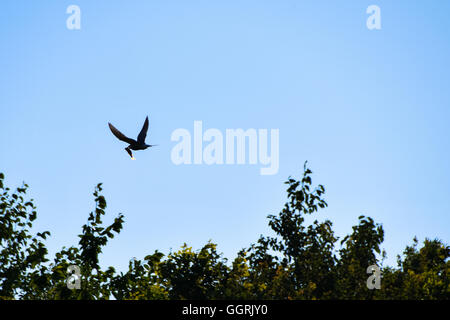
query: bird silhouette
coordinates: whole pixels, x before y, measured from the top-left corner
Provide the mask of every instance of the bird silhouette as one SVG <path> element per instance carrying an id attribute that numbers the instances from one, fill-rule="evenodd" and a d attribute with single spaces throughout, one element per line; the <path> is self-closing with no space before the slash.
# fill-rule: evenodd
<path id="1" fill-rule="evenodd" d="M 108 122 L 109 127 L 111 131 L 114 135 L 116 137 L 120 140 L 125 142 L 129 144 L 129 146 L 125 148 L 125 149 L 130 156 L 132 160 L 136 160 L 135 159 L 131 150 L 144 150 L 150 147 L 157 146 L 155 145 L 149 145 L 145 143 L 145 141 L 148 129 L 149 124 L 148 115 L 145 120 L 144 124 L 136 140 L 127 137 L 117 129 L 110 123 Z"/>

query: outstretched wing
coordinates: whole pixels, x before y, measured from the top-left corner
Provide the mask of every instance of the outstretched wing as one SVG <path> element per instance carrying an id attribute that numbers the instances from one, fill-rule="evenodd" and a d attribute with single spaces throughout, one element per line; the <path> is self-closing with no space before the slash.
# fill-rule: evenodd
<path id="1" fill-rule="evenodd" d="M 137 141 L 139 144 L 143 144 L 145 143 L 145 139 L 147 134 L 149 123 L 148 116 L 147 116 L 143 126 L 138 136 Z"/>
<path id="2" fill-rule="evenodd" d="M 127 137 L 123 134 L 110 123 L 108 123 L 110 129 L 113 134 L 120 140 L 126 142 L 130 144 L 132 144 L 136 143 L 136 141 L 132 139 Z"/>

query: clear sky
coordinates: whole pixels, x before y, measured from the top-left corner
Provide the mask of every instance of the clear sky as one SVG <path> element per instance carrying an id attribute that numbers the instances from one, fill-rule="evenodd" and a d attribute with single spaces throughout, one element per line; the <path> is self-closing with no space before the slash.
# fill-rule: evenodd
<path id="1" fill-rule="evenodd" d="M 233 258 L 238 250 L 256 241 L 260 234 L 271 234 L 266 216 L 281 211 L 286 198 L 284 182 L 290 174 L 299 178 L 305 159 L 314 173 L 312 182 L 324 184 L 329 207 L 316 216 L 318 220 L 331 219 L 338 237 L 345 236 L 363 213 L 384 225 L 388 264 L 395 265 L 395 258 L 416 234 L 421 242 L 425 237 L 438 238 L 450 243 L 450 127 L 450 42 L 449 1 L 302 1 L 298 0 L 200 1 L 89 1 L 85 0 L 53 1 L 1 1 L 0 10 L 0 171 L 6 173 L 6 185 L 15 187 L 26 181 L 38 207 L 37 231 L 49 230 L 53 234 L 48 242 L 50 253 L 78 242 L 77 236 L 94 206 L 92 192 L 97 182 L 103 182 L 108 209 L 105 221 L 110 222 L 121 211 L 125 216 L 124 230 L 108 244 L 101 259 L 104 264 L 124 269 L 132 257 L 142 258 L 157 249 L 166 253 L 178 249 L 185 241 L 197 250 L 211 238 L 227 258 Z M 280 129 L 280 165 L 277 175 L 259 175 L 259 165 L 174 165 L 170 155 L 175 143 L 170 138 L 173 131 L 181 127 L 192 131 L 194 120 L 202 120 L 204 128 Z M 139 132 L 146 115 L 150 117 L 149 142 L 160 146 L 148 150 L 135 152 L 136 160 L 132 161 L 123 149 L 126 145 L 115 138 L 108 129 L 108 121 L 133 138 Z M 381 8 L 381 30 L 368 30 L 366 8 L 373 3 Z M 81 30 L 67 30 L 67 7 L 74 4 L 81 8 Z"/>

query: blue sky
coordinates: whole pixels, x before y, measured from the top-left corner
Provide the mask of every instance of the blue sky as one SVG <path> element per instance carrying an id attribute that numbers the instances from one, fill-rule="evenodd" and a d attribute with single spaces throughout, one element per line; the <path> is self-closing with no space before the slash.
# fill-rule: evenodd
<path id="1" fill-rule="evenodd" d="M 315 217 L 320 220 L 330 219 L 338 236 L 344 237 L 357 222 L 357 216 L 364 214 L 383 224 L 389 265 L 395 264 L 395 258 L 416 234 L 421 242 L 426 236 L 450 241 L 450 142 L 450 74 L 449 1 L 127 1 L 15 1 L 2 1 L 0 9 L 0 171 L 5 173 L 7 186 L 14 187 L 26 180 L 38 207 L 36 230 L 50 230 L 52 235 L 48 243 L 51 252 L 75 243 L 93 205 L 92 191 L 98 182 L 103 182 L 108 206 L 107 223 L 121 211 L 125 216 L 124 230 L 105 247 L 102 263 L 124 269 L 132 257 L 142 258 L 157 249 L 165 253 L 177 249 L 185 242 L 197 249 L 211 239 L 226 258 L 233 258 L 238 250 L 256 241 L 260 234 L 271 234 L 265 216 L 280 212 L 286 198 L 284 182 L 290 174 L 299 178 L 306 159 L 314 173 L 312 182 L 324 184 L 329 207 Z M 277 175 L 261 176 L 255 165 L 173 165 L 169 154 L 176 143 L 170 140 L 171 133 L 178 128 L 193 130 L 193 120 L 202 120 L 204 129 L 253 128 L 280 129 L 280 167 Z M 108 121 L 130 136 L 136 136 L 147 114 L 150 119 L 149 142 L 160 146 L 135 153 L 137 161 L 131 161 L 123 149 L 126 145 L 113 137 L 107 126 Z M 366 26 L 366 8 L 373 3 L 381 8 L 382 29 L 369 31 Z M 68 30 L 66 8 L 73 3 L 81 8 L 81 30 Z"/>

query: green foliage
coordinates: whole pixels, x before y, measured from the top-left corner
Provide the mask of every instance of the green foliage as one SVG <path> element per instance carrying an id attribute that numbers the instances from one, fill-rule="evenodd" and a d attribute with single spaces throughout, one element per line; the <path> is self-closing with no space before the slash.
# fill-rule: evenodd
<path id="1" fill-rule="evenodd" d="M 191 248 L 184 244 L 180 250 L 174 253 L 169 254 L 166 260 L 160 264 L 160 276 L 164 281 L 169 293 L 169 298 L 174 299 L 197 299 L 218 298 L 222 295 L 221 291 L 223 278 L 227 271 L 226 260 L 221 259 L 220 255 L 217 253 L 215 244 L 208 242 L 199 252 L 193 252 Z"/>
<path id="2" fill-rule="evenodd" d="M 1 252 L 0 257 L 1 264 L 0 271 L 0 299 L 109 299 L 110 295 L 108 284 L 116 271 L 111 267 L 104 271 L 99 266 L 99 256 L 109 239 L 113 238 L 115 233 L 119 233 L 122 228 L 123 216 L 119 215 L 110 226 L 104 227 L 102 223 L 102 217 L 105 213 L 106 203 L 105 198 L 99 194 L 102 189 L 100 183 L 96 188 L 94 194 L 96 206 L 94 212 L 90 213 L 87 224 L 83 226 L 78 247 L 63 248 L 55 256 L 53 262 L 47 264 L 47 250 L 43 242 L 50 233 L 46 231 L 32 236 L 30 230 L 37 214 L 32 200 L 28 201 L 23 198 L 28 187 L 26 183 L 13 194 L 8 188 L 3 189 L 4 174 L 0 174 L 0 183 L 2 194 L 0 205 L 0 248 Z M 67 288 L 67 278 L 71 275 L 67 274 L 67 268 L 71 265 L 79 266 L 81 273 L 81 290 L 71 290 Z"/>
<path id="3" fill-rule="evenodd" d="M 370 217 L 360 216 L 358 224 L 352 228 L 352 233 L 344 237 L 337 249 L 338 239 L 334 234 L 331 221 L 306 223 L 307 218 L 328 205 L 323 198 L 326 189 L 321 185 L 312 187 L 312 173 L 305 165 L 301 180 L 288 177 L 287 201 L 279 214 L 267 216 L 274 235 L 261 237 L 247 248 L 241 250 L 230 264 L 217 250 L 217 245 L 209 242 L 197 252 L 185 244 L 178 251 L 165 255 L 158 251 L 146 256 L 143 260 L 131 259 L 126 272 L 117 273 L 113 267 L 102 269 L 100 265 L 100 257 L 102 250 L 115 235 L 121 232 L 124 221 L 123 215 L 119 214 L 109 226 L 103 223 L 107 206 L 100 183 L 94 190 L 95 207 L 82 227 L 77 246 L 63 247 L 51 261 L 47 258 L 48 253 L 44 242 L 49 235 L 48 231 L 32 233 L 32 224 L 38 215 L 32 200 L 26 199 L 27 184 L 13 191 L 4 187 L 4 175 L 0 172 L 0 299 L 117 299 L 122 300 L 159 299 L 385 299 L 436 299 L 445 300 L 450 298 L 450 247 L 439 240 L 425 240 L 422 247 L 418 249 L 418 242 L 415 238 L 412 246 L 407 246 L 396 267 L 382 267 L 381 290 L 371 290 L 367 288 L 367 267 L 375 264 L 379 266 L 386 254 L 381 248 L 384 237 L 382 225 L 374 222 Z M 68 267 L 75 265 L 80 269 L 81 288 L 69 289 L 67 285 L 69 276 Z"/>
<path id="4" fill-rule="evenodd" d="M 46 231 L 32 235 L 30 231 L 33 222 L 37 216 L 36 209 L 32 201 L 24 199 L 28 185 L 24 184 L 13 193 L 10 189 L 3 186 L 4 175 L 0 172 L 0 278 L 0 299 L 12 299 L 17 296 L 30 289 L 30 285 L 27 281 L 27 276 L 30 271 L 40 264 L 47 261 L 46 256 L 47 250 L 43 242 L 50 233 Z"/>
<path id="5" fill-rule="evenodd" d="M 421 299 L 438 300 L 450 299 L 450 246 L 445 245 L 443 242 L 437 239 L 433 240 L 425 239 L 423 247 L 417 250 L 418 242 L 415 237 L 412 246 L 407 246 L 404 252 L 404 259 L 398 258 L 399 269 L 388 268 L 384 270 L 383 277 L 384 290 L 376 293 L 376 297 L 380 299 L 413 299 L 417 300 Z"/>
<path id="6" fill-rule="evenodd" d="M 269 239 L 272 249 L 281 252 L 284 257 L 283 265 L 290 273 L 288 278 L 293 287 L 288 296 L 282 295 L 275 298 L 296 298 L 313 299 L 330 298 L 335 287 L 336 278 L 335 267 L 334 244 L 337 240 L 331 228 L 333 224 L 327 220 L 320 223 L 316 220 L 309 226 L 305 226 L 305 216 L 313 214 L 320 208 L 324 208 L 328 205 L 322 197 L 326 190 L 321 184 L 313 189 L 312 184 L 311 171 L 307 168 L 305 163 L 303 176 L 300 182 L 290 177 L 286 183 L 289 186 L 287 190 L 288 200 L 283 209 L 277 216 L 269 215 L 269 224 L 279 237 Z"/>
<path id="7" fill-rule="evenodd" d="M 382 226 L 377 224 L 369 217 L 360 216 L 358 225 L 353 227 L 353 233 L 342 240 L 343 248 L 339 251 L 340 257 L 337 265 L 338 275 L 338 289 L 340 292 L 339 297 L 347 299 L 368 299 L 373 297 L 374 291 L 368 290 L 365 282 L 360 280 L 368 277 L 367 272 L 367 268 L 372 265 L 379 265 L 376 254 L 381 254 L 380 246 L 384 238 L 384 232 Z"/>
<path id="8" fill-rule="evenodd" d="M 162 300 L 168 299 L 168 293 L 165 288 L 160 282 L 160 262 L 164 255 L 157 251 L 155 253 L 144 258 L 144 262 L 136 259 L 130 260 L 128 273 L 121 273 L 112 278 L 109 287 L 114 298 L 120 300 L 153 300 L 157 299 Z"/>

